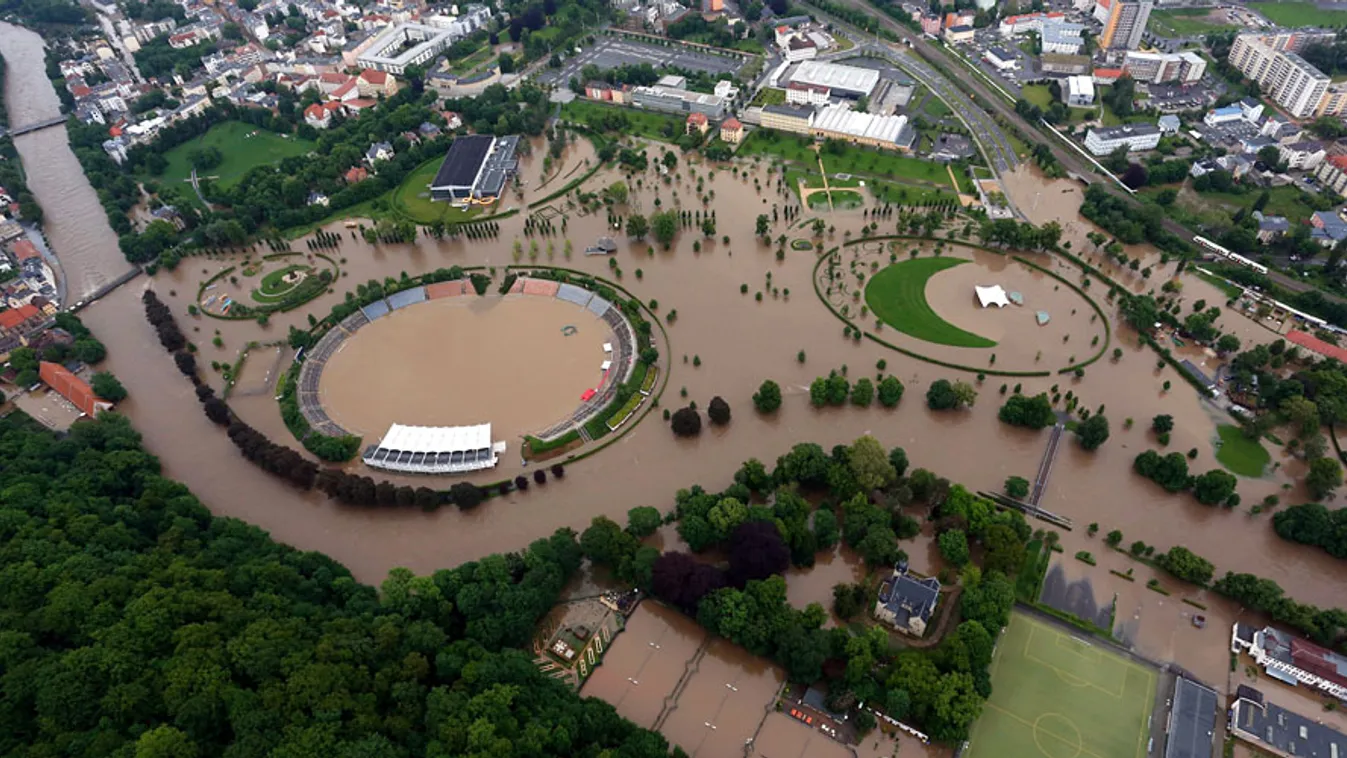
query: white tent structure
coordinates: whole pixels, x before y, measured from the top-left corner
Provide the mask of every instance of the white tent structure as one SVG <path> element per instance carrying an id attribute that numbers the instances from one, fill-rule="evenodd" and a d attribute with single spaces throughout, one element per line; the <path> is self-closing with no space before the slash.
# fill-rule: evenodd
<path id="1" fill-rule="evenodd" d="M 975 285 L 974 289 L 981 306 L 985 308 L 991 305 L 995 305 L 999 307 L 1004 307 L 1011 303 L 1004 289 L 999 285 L 987 286 L 987 287 Z"/>
<path id="2" fill-rule="evenodd" d="M 362 459 L 365 464 L 374 468 L 401 472 L 433 474 L 465 473 L 494 467 L 505 448 L 505 442 L 491 443 L 491 425 L 487 423 L 473 426 L 451 427 L 426 427 L 392 424 L 378 445 L 368 448 Z"/>

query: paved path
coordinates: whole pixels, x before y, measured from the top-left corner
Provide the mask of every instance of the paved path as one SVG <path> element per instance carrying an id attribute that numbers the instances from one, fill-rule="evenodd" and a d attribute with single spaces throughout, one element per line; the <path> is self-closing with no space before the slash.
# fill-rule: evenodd
<path id="1" fill-rule="evenodd" d="M 1052 428 L 1047 448 L 1036 475 L 1028 502 L 1032 506 L 1038 506 L 1045 491 L 1055 460 L 1059 451 L 1062 437 L 1065 431 L 1065 420 L 1059 415 L 1058 419 Z"/>

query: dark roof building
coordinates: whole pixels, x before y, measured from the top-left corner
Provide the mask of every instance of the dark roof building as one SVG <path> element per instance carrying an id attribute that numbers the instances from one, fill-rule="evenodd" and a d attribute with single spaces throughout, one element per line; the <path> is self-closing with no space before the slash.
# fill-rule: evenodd
<path id="1" fill-rule="evenodd" d="M 932 146 L 931 159 L 942 162 L 949 162 L 970 157 L 975 153 L 972 143 L 968 138 L 961 135 L 946 133 L 942 133 L 937 138 Z"/>
<path id="2" fill-rule="evenodd" d="M 1177 680 L 1166 731 L 1165 758 L 1210 758 L 1213 752 L 1213 740 L 1216 724 L 1218 697 L 1214 690 L 1180 676 Z"/>
<path id="3" fill-rule="evenodd" d="M 455 139 L 430 186 L 432 199 L 457 203 L 468 203 L 474 201 L 490 202 L 499 197 L 507 179 L 517 171 L 516 150 L 519 138 L 515 136 L 495 137 L 488 135 L 466 135 Z"/>
<path id="4" fill-rule="evenodd" d="M 875 607 L 876 618 L 914 636 L 922 636 L 933 615 L 939 597 L 940 585 L 938 580 L 932 577 L 918 578 L 910 574 L 903 563 L 894 569 L 893 575 L 882 584 Z"/>
<path id="5" fill-rule="evenodd" d="M 1263 750 L 1282 756 L 1301 758 L 1338 758 L 1347 754 L 1347 736 L 1328 726 L 1270 703 L 1265 703 L 1261 693 L 1248 687 L 1240 686 L 1237 699 L 1230 710 L 1229 727 L 1234 736 L 1250 743 Z"/>

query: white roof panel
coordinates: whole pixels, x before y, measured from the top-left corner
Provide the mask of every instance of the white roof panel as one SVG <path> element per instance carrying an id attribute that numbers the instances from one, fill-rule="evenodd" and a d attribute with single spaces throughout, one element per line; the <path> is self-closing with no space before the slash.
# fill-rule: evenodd
<path id="1" fill-rule="evenodd" d="M 473 426 L 447 427 L 427 427 L 392 424 L 378 445 L 385 449 L 411 452 L 436 453 L 476 450 L 491 447 L 491 425 L 487 423 Z"/>

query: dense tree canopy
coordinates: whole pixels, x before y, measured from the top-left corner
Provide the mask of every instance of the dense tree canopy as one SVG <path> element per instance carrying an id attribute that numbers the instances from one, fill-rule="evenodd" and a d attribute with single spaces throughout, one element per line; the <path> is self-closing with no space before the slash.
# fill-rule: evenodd
<path id="1" fill-rule="evenodd" d="M 346 569 L 322 555 L 297 551 L 273 542 L 260 530 L 231 519 L 213 518 L 183 486 L 160 477 L 156 460 L 140 448 L 138 436 L 120 416 L 78 423 L 60 440 L 19 415 L 0 420 L 0 524 L 1 593 L 0 672 L 0 752 L 8 755 L 245 756 L 282 755 L 383 756 L 491 754 L 505 756 L 667 755 L 665 738 L 625 722 L 606 702 L 578 698 L 568 687 L 539 673 L 529 654 L 511 648 L 528 642 L 537 619 L 551 606 L 581 558 L 574 534 L 564 530 L 532 544 L 526 552 L 493 556 L 425 577 L 394 569 L 379 593 L 354 581 Z"/>

